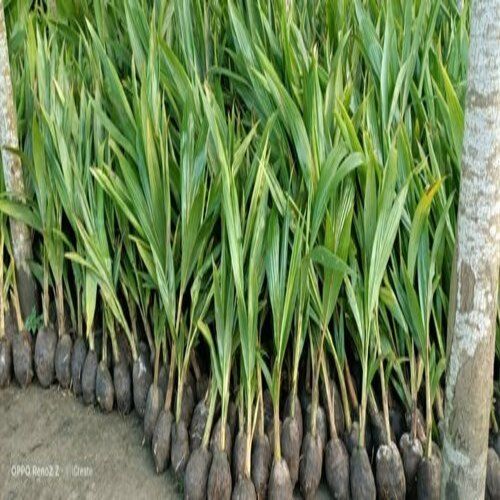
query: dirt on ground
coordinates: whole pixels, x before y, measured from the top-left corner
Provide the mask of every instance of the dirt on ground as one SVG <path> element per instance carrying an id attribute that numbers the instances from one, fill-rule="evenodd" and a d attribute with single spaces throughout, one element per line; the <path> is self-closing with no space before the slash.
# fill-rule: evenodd
<path id="1" fill-rule="evenodd" d="M 134 412 L 127 416 L 121 416 L 116 411 L 107 415 L 100 412 L 98 408 L 87 407 L 70 393 L 54 386 L 49 389 L 43 389 L 36 383 L 22 390 L 15 385 L 0 391 L 0 499 L 102 499 L 146 499 L 156 498 L 179 499 L 183 497 L 171 471 L 161 475 L 155 473 L 151 450 L 146 446 L 142 446 L 142 422 Z M 317 496 L 317 500 L 325 500 L 329 497 L 324 485 Z M 300 498 L 296 490 L 296 499 Z"/>
<path id="2" fill-rule="evenodd" d="M 86 407 L 69 392 L 53 387 L 46 390 L 34 384 L 23 390 L 15 386 L 0 391 L 0 499 L 92 499 L 97 498 L 124 499 L 161 498 L 176 499 L 181 498 L 174 479 L 170 472 L 160 475 L 155 474 L 151 451 L 145 446 L 141 446 L 142 436 L 141 422 L 135 413 L 124 417 L 115 412 L 105 416 L 96 408 Z"/>

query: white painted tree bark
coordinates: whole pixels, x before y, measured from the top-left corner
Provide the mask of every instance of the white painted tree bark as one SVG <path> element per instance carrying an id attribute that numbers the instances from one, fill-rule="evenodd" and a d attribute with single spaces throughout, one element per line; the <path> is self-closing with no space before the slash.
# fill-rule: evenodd
<path id="1" fill-rule="evenodd" d="M 445 422 L 441 490 L 441 497 L 449 499 L 484 499 L 489 422 L 491 404 L 500 253 L 500 0 L 474 0 L 472 6 L 467 98 L 458 220 L 455 277 L 450 294 L 449 333 L 451 344 L 446 383 Z"/>
<path id="2" fill-rule="evenodd" d="M 17 197 L 22 197 L 24 193 L 24 182 L 22 172 L 22 166 L 18 156 L 8 151 L 5 147 L 14 148 L 19 148 L 17 132 L 16 117 L 10 70 L 8 47 L 3 5 L 3 0 L 0 0 L 0 145 L 6 190 Z M 28 227 L 12 218 L 10 221 L 12 246 L 16 267 L 17 284 L 19 293 L 23 317 L 26 318 L 36 306 L 36 293 L 35 282 L 28 264 L 32 257 L 31 240 L 31 233 Z"/>

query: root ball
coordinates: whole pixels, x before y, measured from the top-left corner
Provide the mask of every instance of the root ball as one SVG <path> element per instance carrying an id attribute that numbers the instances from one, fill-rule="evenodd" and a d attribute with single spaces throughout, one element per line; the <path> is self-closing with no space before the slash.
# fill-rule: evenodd
<path id="1" fill-rule="evenodd" d="M 251 475 L 253 483 L 255 487 L 258 498 L 262 499 L 266 498 L 271 461 L 272 458 L 270 445 L 266 434 L 265 434 L 255 436 L 252 447 L 251 466 Z"/>
<path id="2" fill-rule="evenodd" d="M 352 452 L 350 460 L 350 483 L 351 497 L 358 500 L 375 500 L 376 496 L 376 492 L 375 481 L 366 449 L 366 448 L 355 447 Z"/>
<path id="3" fill-rule="evenodd" d="M 6 387 L 10 384 L 12 367 L 12 348 L 11 341 L 7 337 L 3 337 L 5 338 L 0 339 L 0 388 Z"/>
<path id="4" fill-rule="evenodd" d="M 282 426 L 280 440 L 281 438 L 281 449 L 282 455 L 286 462 L 289 470 L 290 479 L 293 487 L 296 485 L 299 475 L 299 468 L 300 454 L 302 442 L 301 443 L 297 419 L 287 416 L 284 421 Z"/>
<path id="5" fill-rule="evenodd" d="M 96 385 L 96 399 L 101 409 L 104 413 L 108 413 L 112 411 L 114 402 L 114 388 L 113 383 L 109 369 L 105 361 L 101 361 L 98 366 L 96 374 L 95 387 Z"/>
<path id="6" fill-rule="evenodd" d="M 142 419 L 144 417 L 147 397 L 149 389 L 153 379 L 151 369 L 147 355 L 143 350 L 134 362 L 133 369 L 133 391 L 134 405 L 137 412 Z"/>
<path id="7" fill-rule="evenodd" d="M 302 442 L 303 434 L 303 422 L 302 409 L 300 403 L 299 397 L 292 398 L 292 393 L 287 398 L 285 405 L 285 417 L 292 416 L 292 399 L 294 399 L 295 403 L 294 415 L 297 426 L 297 429 L 299 437 L 299 441 Z"/>
<path id="8" fill-rule="evenodd" d="M 158 385 L 161 389 L 164 395 L 165 394 L 166 394 L 168 382 L 168 371 L 166 366 L 162 365 L 159 370 L 158 379 Z"/>
<path id="9" fill-rule="evenodd" d="M 380 412 L 370 414 L 370 423 L 372 438 L 372 442 L 376 451 L 383 445 L 388 443 L 389 439 L 386 435 L 387 434 L 384 423 L 383 416 Z"/>
<path id="10" fill-rule="evenodd" d="M 181 418 L 184 422 L 187 428 L 189 428 L 194 408 L 195 404 L 195 400 L 193 390 L 191 384 L 184 384 L 182 396 L 181 409 Z"/>
<path id="11" fill-rule="evenodd" d="M 197 449 L 201 444 L 203 437 L 208 416 L 208 409 L 205 400 L 201 399 L 195 407 L 191 421 L 189 433 L 190 441 L 190 448 L 192 451 Z"/>
<path id="12" fill-rule="evenodd" d="M 486 485 L 486 498 L 491 499 L 496 499 L 500 498 L 500 460 L 496 452 L 493 448 L 488 448 L 487 462 Z"/>
<path id="13" fill-rule="evenodd" d="M 426 457 L 422 458 L 418 467 L 417 480 L 417 498 L 420 500 L 439 500 L 440 496 L 441 476 L 441 460 L 436 456 L 434 455 L 429 458 Z"/>
<path id="14" fill-rule="evenodd" d="M 185 500 L 204 500 L 206 497 L 207 486 L 209 473 L 212 460 L 212 454 L 206 447 L 197 447 L 191 454 L 186 466 L 184 477 L 184 496 Z"/>
<path id="15" fill-rule="evenodd" d="M 130 370 L 128 364 L 123 360 L 116 364 L 115 363 L 113 376 L 118 412 L 124 415 L 129 413 L 132 408 L 132 390 Z"/>
<path id="16" fill-rule="evenodd" d="M 241 477 L 236 484 L 232 494 L 232 500 L 256 500 L 257 497 L 254 485 L 250 479 L 243 477 Z"/>
<path id="17" fill-rule="evenodd" d="M 55 360 L 57 341 L 57 335 L 52 325 L 40 328 L 37 334 L 35 345 L 34 359 L 35 371 L 38 379 L 41 386 L 45 388 L 49 387 L 53 383 L 55 372 Z"/>
<path id="18" fill-rule="evenodd" d="M 335 380 L 330 379 L 330 394 L 332 395 L 333 403 L 335 424 L 338 435 L 342 435 L 345 431 L 345 422 L 344 418 L 342 402 L 340 394 Z M 325 387 L 322 383 L 321 390 L 321 394 L 323 407 L 327 408 L 328 404 L 326 394 Z"/>
<path id="19" fill-rule="evenodd" d="M 240 430 L 237 435 L 234 443 L 232 457 L 232 476 L 235 481 L 237 481 L 245 475 L 245 465 L 246 447 L 247 437 L 246 433 Z"/>
<path id="20" fill-rule="evenodd" d="M 268 496 L 269 500 L 289 500 L 293 498 L 293 489 L 290 478 L 288 467 L 286 462 L 283 458 L 279 460 L 274 460 L 270 475 L 268 490 Z"/>
<path id="21" fill-rule="evenodd" d="M 33 375 L 32 344 L 32 340 L 30 335 L 25 329 L 13 337 L 12 348 L 14 371 L 15 377 L 19 385 L 23 388 L 27 386 L 32 381 Z"/>
<path id="22" fill-rule="evenodd" d="M 144 420 L 144 440 L 149 445 L 151 441 L 157 420 L 162 407 L 164 396 L 158 385 L 152 384 L 151 385 L 148 392 Z"/>
<path id="23" fill-rule="evenodd" d="M 162 410 L 157 420 L 152 439 L 152 450 L 157 474 L 164 472 L 168 465 L 170 459 L 171 437 L 173 418 L 171 411 Z"/>
<path id="24" fill-rule="evenodd" d="M 82 393 L 82 386 L 81 382 L 83 369 L 87 353 L 87 348 L 84 340 L 82 337 L 78 337 L 74 344 L 73 350 L 73 354 L 71 358 L 71 380 L 73 391 L 76 396 L 80 396 Z"/>
<path id="25" fill-rule="evenodd" d="M 63 389 L 67 389 L 70 387 L 71 379 L 71 358 L 73 345 L 71 337 L 67 334 L 63 334 L 58 340 L 55 356 L 55 368 L 57 380 L 58 380 L 60 385 Z"/>
<path id="26" fill-rule="evenodd" d="M 327 484 L 332 497 L 337 500 L 347 500 L 349 497 L 349 456 L 344 444 L 339 438 L 329 440 L 325 449 L 324 465 Z"/>
<path id="27" fill-rule="evenodd" d="M 416 480 L 418 468 L 423 455 L 423 450 L 422 445 L 418 438 L 412 439 L 410 433 L 404 433 L 401 438 L 399 444 L 405 476 L 407 490 L 409 493 L 416 490 Z"/>
<path id="28" fill-rule="evenodd" d="M 376 481 L 378 498 L 385 500 L 404 500 L 406 493 L 406 485 L 403 465 L 399 451 L 394 442 L 391 442 L 387 445 L 383 444 L 378 448 L 376 456 Z"/>
<path id="29" fill-rule="evenodd" d="M 210 445 L 211 450 L 214 455 L 218 451 L 224 451 L 227 456 L 231 456 L 232 444 L 232 437 L 229 425 L 230 424 L 226 423 L 225 432 L 225 445 L 223 450 L 220 449 L 221 437 L 221 419 L 219 418 L 213 429 L 211 438 Z"/>
<path id="30" fill-rule="evenodd" d="M 89 350 L 86 357 L 83 369 L 82 376 L 82 390 L 83 400 L 84 404 L 89 405 L 93 405 L 95 402 L 96 376 L 97 372 L 97 356 L 95 351 Z"/>
<path id="31" fill-rule="evenodd" d="M 228 500 L 231 498 L 232 482 L 230 467 L 228 459 L 225 452 L 218 451 L 214 453 L 211 465 L 208 479 L 207 496 L 208 500 Z"/>
<path id="32" fill-rule="evenodd" d="M 181 480 L 184 475 L 186 465 L 189 458 L 189 437 L 185 422 L 181 419 L 172 426 L 171 447 L 171 462 L 174 473 L 178 480 Z"/>
<path id="33" fill-rule="evenodd" d="M 321 406 L 318 406 L 316 416 L 316 424 L 317 434 L 319 434 L 321 441 L 322 451 L 327 442 L 328 430 L 326 416 L 324 410 Z M 309 404 L 306 414 L 306 429 L 311 430 L 311 414 L 312 404 Z"/>
<path id="34" fill-rule="evenodd" d="M 314 436 L 308 431 L 304 438 L 301 451 L 300 469 L 299 470 L 300 488 L 304 498 L 309 500 L 314 498 L 320 483 L 321 479 L 323 459 L 323 447 L 319 433 Z"/>

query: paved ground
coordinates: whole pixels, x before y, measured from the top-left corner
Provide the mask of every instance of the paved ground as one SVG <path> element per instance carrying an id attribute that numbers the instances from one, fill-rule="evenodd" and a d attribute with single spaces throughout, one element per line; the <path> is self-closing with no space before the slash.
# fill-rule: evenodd
<path id="1" fill-rule="evenodd" d="M 158 476 L 154 473 L 153 460 L 149 448 L 141 447 L 142 431 L 141 422 L 135 413 L 123 418 L 116 412 L 106 416 L 97 409 L 86 407 L 70 393 L 54 387 L 46 390 L 33 384 L 23 391 L 16 386 L 0 391 L 0 499 L 92 499 L 96 498 L 123 499 L 161 498 L 181 499 L 179 490 L 171 473 Z M 329 497 L 324 487 L 317 500 L 324 500 Z"/>

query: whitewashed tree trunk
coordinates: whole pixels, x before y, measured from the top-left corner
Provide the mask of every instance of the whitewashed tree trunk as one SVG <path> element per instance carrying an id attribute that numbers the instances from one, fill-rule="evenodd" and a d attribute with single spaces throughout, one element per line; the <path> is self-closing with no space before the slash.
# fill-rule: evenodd
<path id="1" fill-rule="evenodd" d="M 467 97 L 458 219 L 455 275 L 450 296 L 449 331 L 451 346 L 446 382 L 445 422 L 441 490 L 441 497 L 449 499 L 484 499 L 490 410 L 491 406 L 500 252 L 500 0 L 475 0 L 472 7 Z"/>
<path id="2" fill-rule="evenodd" d="M 22 166 L 18 156 L 4 148 L 19 148 L 17 132 L 16 116 L 10 71 L 8 47 L 3 5 L 3 0 L 0 0 L 0 145 L 6 190 L 17 197 L 22 197 L 24 193 L 24 182 L 22 172 Z M 12 246 L 16 265 L 16 276 L 23 317 L 26 318 L 36 306 L 36 293 L 35 282 L 28 264 L 32 257 L 31 240 L 31 233 L 28 227 L 12 218 L 10 221 Z"/>

